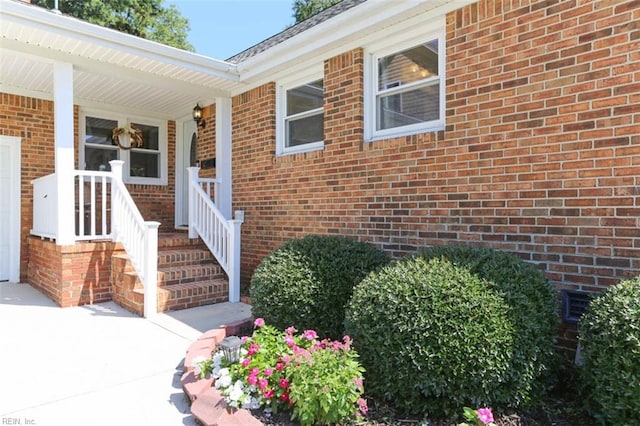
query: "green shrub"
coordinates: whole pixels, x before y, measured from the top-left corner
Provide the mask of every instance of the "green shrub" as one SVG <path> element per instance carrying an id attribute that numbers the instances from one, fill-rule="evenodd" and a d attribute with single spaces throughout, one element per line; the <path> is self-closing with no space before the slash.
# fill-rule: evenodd
<path id="1" fill-rule="evenodd" d="M 321 336 L 336 339 L 342 338 L 344 329 L 344 311 L 355 285 L 361 281 L 369 272 L 387 263 L 389 259 L 384 252 L 366 243 L 354 241 L 344 237 L 310 235 L 303 238 L 289 241 L 266 257 L 257 268 L 251 280 L 250 293 L 254 317 L 262 317 L 277 328 L 285 328 L 292 325 L 300 330 L 313 329 Z"/>
<path id="2" fill-rule="evenodd" d="M 581 377 L 584 388 L 585 399 L 588 407 L 593 414 L 602 424 L 621 425 L 636 425 L 640 418 L 640 276 L 633 279 L 623 281 L 609 289 L 592 301 L 579 323 L 580 339 L 584 363 L 581 369 Z"/>
<path id="3" fill-rule="evenodd" d="M 493 250 L 464 247 L 438 247 L 429 249 L 419 255 L 408 257 L 369 275 L 355 290 L 346 314 L 346 331 L 354 340 L 366 371 L 367 389 L 372 395 L 384 400 L 407 412 L 435 416 L 454 416 L 466 406 L 502 408 L 522 406 L 541 395 L 545 388 L 547 364 L 551 362 L 557 324 L 557 301 L 554 289 L 537 269 L 514 256 Z"/>

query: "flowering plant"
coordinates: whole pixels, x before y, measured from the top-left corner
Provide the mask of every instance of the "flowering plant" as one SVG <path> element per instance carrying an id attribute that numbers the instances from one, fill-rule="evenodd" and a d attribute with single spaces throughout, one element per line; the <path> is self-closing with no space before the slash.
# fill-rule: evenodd
<path id="1" fill-rule="evenodd" d="M 470 426 L 474 425 L 479 426 L 495 426 L 494 419 L 492 412 L 490 408 L 481 408 L 474 410 L 468 407 L 464 407 L 463 410 L 464 410 L 463 415 L 465 419 L 473 423 L 470 424 L 468 423 L 461 423 L 457 426 Z"/>
<path id="2" fill-rule="evenodd" d="M 266 324 L 261 317 L 254 321 L 255 328 L 252 337 L 243 337 L 239 363 L 229 363 L 220 351 L 215 351 L 211 359 L 198 358 L 193 360 L 194 372 L 203 378 L 210 374 L 215 378 L 215 387 L 221 391 L 229 407 L 254 409 L 261 408 L 275 412 L 282 408 L 291 409 L 303 425 L 324 421 L 336 422 L 361 416 L 367 412 L 366 402 L 362 397 L 362 368 L 358 362 L 356 352 L 350 348 L 351 341 L 346 335 L 342 343 L 326 339 L 319 342 L 316 331 L 309 330 L 299 333 L 292 326 L 281 332 Z M 317 395 L 320 388 L 324 390 L 322 399 Z M 307 381 L 314 376 L 314 382 Z"/>

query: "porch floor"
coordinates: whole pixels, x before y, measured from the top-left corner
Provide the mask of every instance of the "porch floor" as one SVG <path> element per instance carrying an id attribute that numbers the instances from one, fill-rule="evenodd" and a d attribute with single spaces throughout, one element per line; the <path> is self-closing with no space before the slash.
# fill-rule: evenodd
<path id="1" fill-rule="evenodd" d="M 158 315 L 152 322 L 139 317 L 111 302 L 61 309 L 55 303 L 27 284 L 0 283 L 0 322 L 2 329 L 4 350 L 0 351 L 0 394 L 4 395 L 0 409 L 0 418 L 21 419 L 21 424 L 59 425 L 71 426 L 78 425 L 197 425 L 184 398 L 180 380 L 186 348 L 206 330 L 251 317 L 251 306 L 240 303 L 221 303 Z"/>

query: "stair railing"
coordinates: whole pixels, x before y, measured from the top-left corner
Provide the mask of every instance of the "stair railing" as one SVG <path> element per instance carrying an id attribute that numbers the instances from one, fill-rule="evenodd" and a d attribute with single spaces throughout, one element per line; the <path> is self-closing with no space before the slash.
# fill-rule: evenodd
<path id="1" fill-rule="evenodd" d="M 195 238 L 199 236 L 227 274 L 229 281 L 229 302 L 239 302 L 240 298 L 240 246 L 241 226 L 244 221 L 244 211 L 235 211 L 235 219 L 226 219 L 211 199 L 210 190 L 211 183 L 216 184 L 216 190 L 219 186 L 219 182 L 214 179 L 202 179 L 198 177 L 199 167 L 191 167 L 187 169 L 189 174 L 189 238 Z"/>
<path id="2" fill-rule="evenodd" d="M 112 172 L 111 205 L 112 239 L 121 243 L 125 249 L 135 270 L 144 287 L 144 317 L 149 318 L 157 314 L 157 285 L 158 229 L 161 223 L 153 221 L 145 221 L 139 211 L 122 180 L 122 173 L 123 161 L 119 160 L 109 161 Z"/>

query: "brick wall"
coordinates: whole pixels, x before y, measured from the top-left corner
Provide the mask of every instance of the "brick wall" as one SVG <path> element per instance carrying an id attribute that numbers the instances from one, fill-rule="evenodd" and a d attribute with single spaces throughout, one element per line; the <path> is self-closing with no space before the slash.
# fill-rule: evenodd
<path id="1" fill-rule="evenodd" d="M 245 209 L 246 217 L 243 227 L 243 280 L 245 287 L 259 259 L 286 240 L 309 233 L 343 234 L 372 242 L 397 257 L 428 245 L 467 244 L 504 249 L 540 266 L 557 287 L 597 291 L 640 271 L 640 30 L 640 2 L 582 2 L 488 1 L 484 0 L 447 15 L 447 126 L 445 131 L 363 143 L 363 52 L 357 48 L 325 62 L 325 147 L 324 151 L 275 158 L 275 92 L 273 83 L 233 98 L 234 209 Z M 572 340 L 574 332 L 569 329 L 563 337 Z"/>
<path id="2" fill-rule="evenodd" d="M 28 237 L 30 253 L 28 275 L 28 282 L 62 307 L 68 307 L 103 302 L 111 300 L 111 284 L 110 280 L 111 256 L 117 253 L 122 253 L 123 249 L 120 245 L 111 242 L 83 243 L 70 246 L 58 246 L 53 242 L 34 237 Z"/>
<path id="3" fill-rule="evenodd" d="M 54 172 L 54 144 L 53 103 L 49 101 L 0 93 L 0 134 L 7 136 L 21 137 L 21 234 L 21 243 L 20 276 L 21 280 L 26 280 L 29 255 L 28 235 L 32 226 L 33 191 L 32 180 Z"/>

